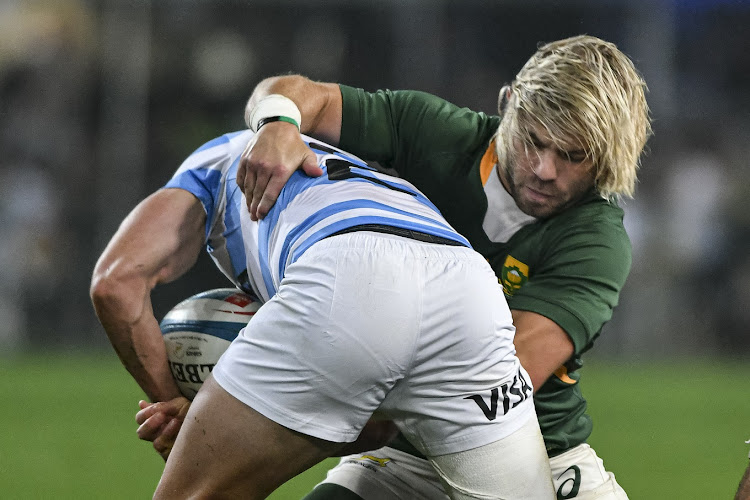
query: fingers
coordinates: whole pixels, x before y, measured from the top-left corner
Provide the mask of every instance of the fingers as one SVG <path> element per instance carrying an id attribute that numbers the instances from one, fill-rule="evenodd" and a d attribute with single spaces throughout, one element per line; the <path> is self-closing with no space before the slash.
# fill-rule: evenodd
<path id="1" fill-rule="evenodd" d="M 256 173 L 254 168 L 252 166 L 251 153 L 256 141 L 255 135 L 248 143 L 240 159 L 237 171 L 236 182 L 242 193 L 246 195 L 246 203 L 248 211 L 252 213 L 251 206 L 253 198 L 252 194 L 255 188 Z"/>
<path id="2" fill-rule="evenodd" d="M 141 423 L 137 430 L 137 434 L 140 440 L 153 441 L 157 439 L 166 423 L 174 418 L 168 416 L 163 413 L 157 413 Z"/>
<path id="3" fill-rule="evenodd" d="M 283 188 L 297 167 L 291 169 L 280 165 L 275 168 L 267 168 L 268 175 L 261 178 L 260 174 L 256 179 L 251 208 L 251 219 L 258 220 L 266 216 L 276 202 Z M 313 177 L 320 177 L 324 172 L 317 162 L 317 156 L 306 146 L 300 163 L 300 167 L 306 175 Z"/>
<path id="4" fill-rule="evenodd" d="M 323 174 L 323 170 L 319 165 L 317 161 L 317 157 L 312 151 L 308 149 L 309 154 L 305 155 L 303 162 L 301 166 L 302 170 L 310 177 L 318 177 Z"/>
<path id="5" fill-rule="evenodd" d="M 139 401 L 139 407 L 142 409 L 136 413 L 136 422 L 140 425 L 153 416 L 158 413 L 163 413 L 168 416 L 176 416 L 179 412 L 181 406 L 182 405 L 175 400 L 171 400 L 166 402 L 148 403 L 144 401 Z"/>
<path id="6" fill-rule="evenodd" d="M 153 403 L 153 404 L 143 401 L 139 402 L 140 411 L 136 415 L 136 421 L 139 425 L 137 432 L 138 437 L 143 440 L 149 441 L 153 441 L 165 432 L 172 420 L 177 420 L 181 423 L 185 416 L 190 406 L 190 402 L 184 397 L 179 397 L 169 401 Z"/>
<path id="7" fill-rule="evenodd" d="M 265 125 L 249 142 L 242 155 L 237 172 L 237 183 L 246 197 L 246 203 L 252 220 L 259 220 L 266 216 L 277 200 L 283 187 L 294 172 L 300 167 L 308 176 L 320 176 L 323 172 L 317 163 L 317 157 L 304 142 L 296 128 L 286 123 L 280 122 Z"/>
<path id="8" fill-rule="evenodd" d="M 251 220 L 258 220 L 266 215 L 277 198 L 280 191 L 279 187 L 277 194 L 269 191 L 269 183 L 272 179 L 272 172 L 262 171 L 259 172 L 254 181 L 253 189 L 251 192 L 251 199 L 248 198 Z M 273 198 L 269 206 L 264 206 L 264 210 L 259 213 L 259 207 L 264 197 L 273 197 Z"/>
<path id="9" fill-rule="evenodd" d="M 153 440 L 153 447 L 162 457 L 166 461 L 171 451 L 182 424 L 183 420 L 179 418 L 174 418 L 165 425 L 161 433 L 157 438 Z"/>

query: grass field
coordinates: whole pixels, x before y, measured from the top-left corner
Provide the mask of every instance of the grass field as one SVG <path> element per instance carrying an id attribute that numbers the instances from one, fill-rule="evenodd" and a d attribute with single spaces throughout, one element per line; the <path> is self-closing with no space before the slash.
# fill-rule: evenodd
<path id="1" fill-rule="evenodd" d="M 136 440 L 134 416 L 141 393 L 113 355 L 89 356 L 58 355 L 0 359 L 0 498 L 17 499 L 150 499 L 164 464 L 148 444 Z M 584 370 L 583 391 L 589 401 L 596 428 L 590 441 L 633 500 L 662 499 L 697 500 L 731 499 L 747 462 L 748 445 L 742 442 L 750 437 L 750 398 L 748 392 L 750 365 L 685 361 L 655 364 L 590 364 Z M 330 460 L 285 485 L 270 498 L 279 500 L 299 498 L 324 475 Z"/>

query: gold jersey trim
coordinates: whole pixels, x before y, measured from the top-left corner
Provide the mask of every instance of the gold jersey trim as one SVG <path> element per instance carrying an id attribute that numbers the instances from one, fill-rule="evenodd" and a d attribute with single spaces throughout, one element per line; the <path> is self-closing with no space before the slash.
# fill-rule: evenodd
<path id="1" fill-rule="evenodd" d="M 495 143 L 494 138 L 490 143 L 480 162 L 480 175 L 483 187 L 486 184 L 491 174 L 494 169 L 497 162 L 497 157 L 495 149 Z"/>
<path id="2" fill-rule="evenodd" d="M 577 382 L 568 376 L 567 368 L 563 365 L 554 372 L 554 375 L 563 382 L 569 384 L 574 384 Z"/>

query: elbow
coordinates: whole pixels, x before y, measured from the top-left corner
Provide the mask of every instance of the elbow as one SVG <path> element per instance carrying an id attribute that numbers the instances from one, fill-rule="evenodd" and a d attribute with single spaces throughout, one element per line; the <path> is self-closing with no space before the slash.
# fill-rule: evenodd
<path id="1" fill-rule="evenodd" d="M 138 274 L 115 265 L 103 266 L 97 265 L 92 277 L 89 293 L 95 312 L 103 324 L 113 321 L 131 323 L 139 317 L 143 303 L 143 296 L 148 294 L 150 290 L 145 280 L 138 276 Z"/>
<path id="2" fill-rule="evenodd" d="M 96 310 L 98 310 L 115 301 L 121 291 L 121 286 L 119 286 L 118 280 L 105 270 L 96 269 L 93 274 L 89 290 L 90 298 Z"/>

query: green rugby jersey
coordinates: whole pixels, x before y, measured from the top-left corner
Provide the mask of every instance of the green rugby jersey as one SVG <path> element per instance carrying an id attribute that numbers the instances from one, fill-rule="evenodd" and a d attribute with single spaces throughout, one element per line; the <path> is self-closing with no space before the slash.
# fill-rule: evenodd
<path id="1" fill-rule="evenodd" d="M 603 325 L 610 319 L 631 266 L 631 246 L 623 225 L 623 211 L 616 203 L 606 201 L 593 192 L 578 205 L 548 219 L 536 220 L 522 214 L 500 183 L 494 167 L 494 148 L 489 147 L 501 118 L 458 107 L 433 95 L 414 91 L 380 91 L 372 93 L 342 85 L 343 107 L 340 147 L 361 157 L 397 171 L 399 175 L 413 183 L 431 199 L 455 229 L 469 240 L 475 249 L 487 258 L 503 286 L 511 309 L 536 312 L 552 320 L 564 329 L 574 343 L 575 355 L 535 392 L 535 405 L 548 452 L 552 457 L 584 442 L 593 430 L 579 386 L 581 355 L 591 348 Z M 417 453 L 405 440 L 400 439 L 391 446 Z"/>

